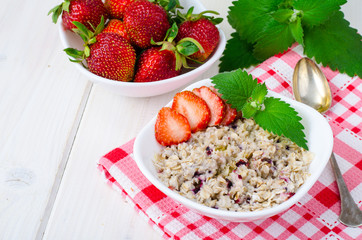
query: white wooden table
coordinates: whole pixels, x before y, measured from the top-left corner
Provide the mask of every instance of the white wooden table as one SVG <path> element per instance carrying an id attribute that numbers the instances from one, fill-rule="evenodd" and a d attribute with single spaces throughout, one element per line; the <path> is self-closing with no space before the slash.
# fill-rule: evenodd
<path id="1" fill-rule="evenodd" d="M 51 17 L 46 15 L 49 10 L 61 0 L 39 1 L 22 1 L 2 0 L 0 12 L 0 239 L 162 239 L 128 203 L 123 201 L 120 194 L 105 184 L 96 167 L 96 161 L 107 152 L 135 137 L 141 129 L 177 91 L 160 96 L 149 98 L 129 98 L 116 95 L 96 85 L 92 85 L 68 60 L 64 52 L 59 38 L 57 26 L 51 22 Z M 362 6 L 359 0 L 350 0 L 343 8 L 347 18 L 356 29 L 362 30 L 361 10 Z M 217 10 L 224 18 L 232 1 L 201 0 L 207 9 Z M 210 77 L 217 73 L 218 68 L 216 63 L 212 69 L 197 80 Z M 221 25 L 228 38 L 232 30 L 226 19 Z"/>

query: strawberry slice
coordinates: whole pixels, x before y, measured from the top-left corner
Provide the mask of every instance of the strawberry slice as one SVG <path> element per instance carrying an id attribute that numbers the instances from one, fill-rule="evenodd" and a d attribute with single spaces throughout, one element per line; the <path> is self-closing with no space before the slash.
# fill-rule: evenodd
<path id="1" fill-rule="evenodd" d="M 225 115 L 220 125 L 226 126 L 230 124 L 234 121 L 237 116 L 237 110 L 231 107 L 231 105 L 227 103 L 223 100 L 225 107 Z M 221 98 L 222 95 L 219 93 L 217 89 L 212 86 L 208 87 Z"/>
<path id="2" fill-rule="evenodd" d="M 220 125 L 224 117 L 225 113 L 225 108 L 223 100 L 215 93 L 208 87 L 204 86 L 192 90 L 194 94 L 202 98 L 207 104 L 211 112 L 211 118 L 209 123 L 208 126 L 211 126 Z"/>
<path id="3" fill-rule="evenodd" d="M 235 119 L 237 115 L 237 110 L 233 108 L 232 108 L 230 104 L 226 104 L 225 102 L 225 115 L 221 123 L 219 124 L 225 126 L 226 126 L 232 123 Z"/>
<path id="4" fill-rule="evenodd" d="M 196 95 L 190 91 L 184 91 L 177 93 L 174 97 L 173 101 L 172 108 L 187 118 L 191 128 L 191 131 L 194 132 L 201 130 L 206 129 L 210 120 L 211 116 L 210 110 L 206 102 L 201 98 Z"/>
<path id="5" fill-rule="evenodd" d="M 167 107 L 163 107 L 159 112 L 157 116 L 155 127 L 155 135 L 156 139 L 161 145 L 166 146 L 177 144 L 187 141 L 191 136 L 191 131 L 190 126 L 187 119 L 182 115 L 173 109 Z"/>

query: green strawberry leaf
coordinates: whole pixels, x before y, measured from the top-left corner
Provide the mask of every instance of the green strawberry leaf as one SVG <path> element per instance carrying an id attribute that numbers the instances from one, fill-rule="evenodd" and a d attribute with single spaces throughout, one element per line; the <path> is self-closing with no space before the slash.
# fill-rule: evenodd
<path id="1" fill-rule="evenodd" d="M 68 56 L 75 59 L 69 59 L 70 61 L 75 62 L 81 62 L 83 61 L 85 56 L 85 52 L 83 51 L 78 50 L 73 48 L 68 48 L 64 49 L 64 50 Z"/>
<path id="2" fill-rule="evenodd" d="M 345 4 L 348 1 L 346 0 L 295 0 L 293 4 L 293 7 L 297 10 L 301 11 L 303 16 L 302 21 L 302 22 L 310 27 L 315 26 L 317 26 L 325 22 L 334 12 L 339 10 L 341 5 Z"/>
<path id="3" fill-rule="evenodd" d="M 177 45 L 176 48 L 178 52 L 185 56 L 189 56 L 199 51 L 199 47 L 197 47 L 194 43 L 190 41 L 185 41 L 187 42 L 183 42 Z"/>
<path id="4" fill-rule="evenodd" d="M 356 75 L 362 78 L 362 45 L 361 43 L 362 37 L 358 34 L 356 29 L 349 27 L 349 22 L 343 18 L 343 12 L 338 11 L 328 20 L 322 25 L 311 28 L 306 28 L 304 32 L 304 38 L 305 44 L 304 53 L 310 58 L 314 57 L 317 63 L 321 63 L 325 66 L 329 66 L 333 70 L 338 70 L 343 73 L 344 72 L 352 77 Z"/>
<path id="5" fill-rule="evenodd" d="M 84 35 L 84 37 L 88 38 L 86 39 L 90 39 L 93 35 L 93 32 L 89 30 L 86 26 L 79 22 L 75 21 L 71 22 L 76 26 L 76 29 L 72 29 L 72 30 L 80 35 Z"/>
<path id="6" fill-rule="evenodd" d="M 257 80 L 252 78 L 247 72 L 240 69 L 230 72 L 220 73 L 215 76 L 211 78 L 212 82 L 222 95 L 225 100 L 234 108 L 240 111 L 244 105 L 251 96 L 254 90 L 257 85 Z"/>
<path id="7" fill-rule="evenodd" d="M 223 55 L 220 59 L 219 70 L 220 72 L 231 71 L 240 68 L 242 69 L 247 68 L 253 65 L 259 64 L 261 61 L 257 59 L 253 56 L 253 44 L 249 43 L 245 40 L 242 40 L 237 32 L 231 33 L 231 38 L 227 41 L 225 49 Z"/>
<path id="8" fill-rule="evenodd" d="M 171 27 L 167 30 L 164 40 L 164 41 L 173 42 L 173 41 L 176 37 L 178 33 L 178 27 L 176 23 L 173 23 Z"/>
<path id="9" fill-rule="evenodd" d="M 256 112 L 254 119 L 257 124 L 265 130 L 280 136 L 283 135 L 288 138 L 299 146 L 304 148 L 304 149 L 308 150 L 307 141 L 303 132 L 304 126 L 300 123 L 301 119 L 296 111 L 287 103 L 277 98 L 267 97 L 264 101 L 264 110 Z"/>
<path id="10" fill-rule="evenodd" d="M 274 19 L 268 23 L 265 27 L 264 31 L 260 35 L 257 40 L 257 42 L 254 47 L 254 56 L 260 60 L 264 60 L 276 54 L 281 53 L 287 50 L 295 41 L 288 24 L 280 23 Z"/>
<path id="11" fill-rule="evenodd" d="M 278 6 L 283 0 L 260 0 L 256 1 L 244 0 L 239 0 L 232 3 L 233 5 L 229 7 L 228 20 L 231 26 L 239 33 L 240 37 L 250 43 L 254 43 L 258 40 L 258 36 L 264 32 L 266 26 L 268 26 L 271 21 L 276 21 L 270 13 L 278 10 Z"/>
<path id="12" fill-rule="evenodd" d="M 63 0 L 65 1 L 56 6 L 49 11 L 47 15 L 53 14 L 52 15 L 52 19 L 53 23 L 57 23 L 57 21 L 59 17 L 62 13 L 64 11 L 65 11 L 69 12 L 70 0 Z"/>

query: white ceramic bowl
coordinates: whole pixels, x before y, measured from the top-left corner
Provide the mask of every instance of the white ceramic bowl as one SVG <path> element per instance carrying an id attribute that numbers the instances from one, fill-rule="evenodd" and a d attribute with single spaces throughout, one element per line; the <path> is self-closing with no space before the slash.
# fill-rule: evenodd
<path id="1" fill-rule="evenodd" d="M 315 154 L 314 158 L 309 168 L 310 175 L 304 184 L 298 190 L 295 195 L 280 205 L 267 209 L 254 212 L 234 212 L 216 209 L 205 206 L 188 199 L 171 190 L 158 179 L 152 160 L 156 153 L 160 151 L 163 147 L 155 140 L 154 128 L 156 117 L 153 118 L 142 130 L 137 137 L 134 144 L 134 156 L 137 164 L 141 171 L 148 180 L 161 191 L 173 199 L 198 213 L 214 218 L 224 220 L 238 222 L 248 222 L 273 216 L 286 210 L 300 200 L 309 190 L 314 184 L 321 174 L 327 163 L 332 152 L 333 142 L 333 136 L 331 128 L 325 118 L 315 110 L 306 105 L 273 92 L 269 91 L 268 95 L 280 98 L 294 107 L 302 118 L 302 123 L 305 128 L 305 132 L 308 143 L 309 150 Z M 186 88 L 187 91 L 204 85 L 208 86 L 212 85 L 210 79 L 206 79 L 195 83 Z M 168 105 L 170 107 L 171 101 Z"/>
<path id="2" fill-rule="evenodd" d="M 135 97 L 147 97 L 159 95 L 169 92 L 186 85 L 190 83 L 211 67 L 221 56 L 225 48 L 226 42 L 225 36 L 222 30 L 218 27 L 220 35 L 220 40 L 218 45 L 214 52 L 205 63 L 190 71 L 186 71 L 182 74 L 176 77 L 154 82 L 145 83 L 127 82 L 123 82 L 107 79 L 94 74 L 89 71 L 80 64 L 74 63 L 78 70 L 83 74 L 91 81 L 119 94 L 124 96 Z M 59 32 L 64 48 L 72 47 L 80 50 L 84 50 L 82 39 L 73 32 L 64 30 L 61 21 L 59 25 Z M 198 13 L 207 9 L 197 0 L 180 0 L 181 5 L 184 7 L 183 11 L 187 11 L 192 6 L 194 6 L 194 13 Z"/>

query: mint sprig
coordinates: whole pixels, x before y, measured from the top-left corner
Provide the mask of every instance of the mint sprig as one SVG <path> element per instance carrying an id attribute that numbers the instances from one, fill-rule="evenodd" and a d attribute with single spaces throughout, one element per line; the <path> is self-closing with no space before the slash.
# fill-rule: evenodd
<path id="1" fill-rule="evenodd" d="M 230 36 L 232 38 L 228 41 L 219 66 L 220 72 L 234 70 L 238 68 L 247 68 L 262 62 L 272 56 L 284 52 L 296 42 L 300 43 L 304 48 L 304 54 L 311 58 L 315 58 L 316 62 L 329 67 L 333 70 L 338 70 L 342 73 L 345 73 L 352 77 L 356 75 L 362 78 L 362 69 L 361 65 L 362 51 L 361 35 L 354 29 L 349 26 L 349 22 L 344 19 L 344 15 L 340 10 L 341 6 L 347 2 L 346 0 L 252 0 L 236 0 L 230 5 L 227 19 L 236 32 Z M 244 54 L 239 54 L 241 50 Z M 239 61 L 235 62 L 238 57 Z"/>
<path id="2" fill-rule="evenodd" d="M 268 91 L 265 84 L 261 84 L 257 83 L 257 79 L 255 79 L 245 71 L 238 69 L 234 71 L 221 73 L 211 78 L 216 89 L 222 94 L 222 98 L 234 108 L 242 112 L 244 118 L 253 118 L 258 125 L 267 131 L 280 136 L 285 136 L 302 148 L 308 150 L 307 142 L 303 131 L 304 127 L 301 123 L 301 118 L 295 110 L 287 103 L 277 98 L 267 96 Z"/>

